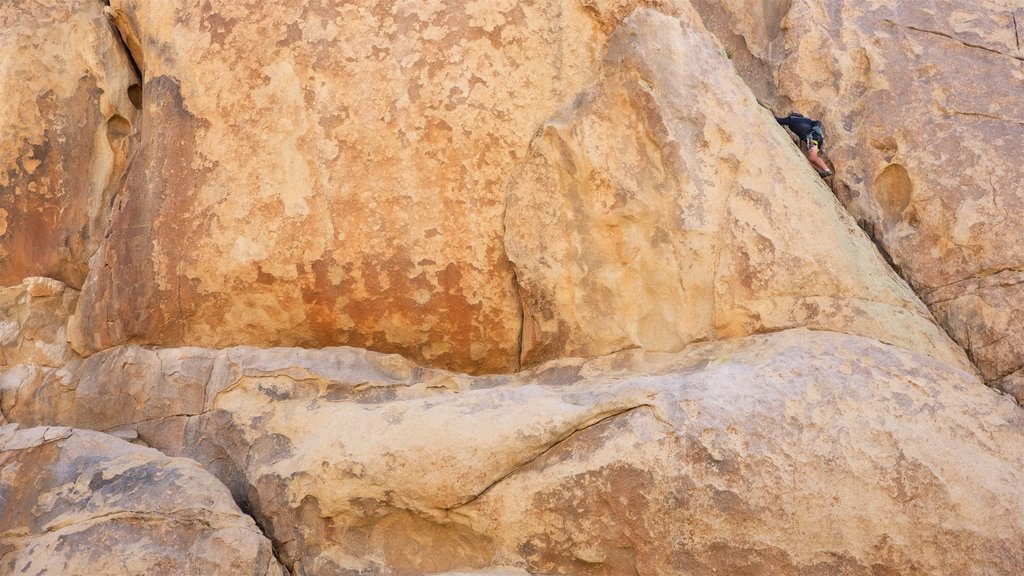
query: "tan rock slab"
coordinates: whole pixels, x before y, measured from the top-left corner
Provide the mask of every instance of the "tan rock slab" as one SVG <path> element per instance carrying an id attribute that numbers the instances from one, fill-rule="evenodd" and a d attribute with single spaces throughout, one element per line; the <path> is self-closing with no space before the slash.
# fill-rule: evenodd
<path id="1" fill-rule="evenodd" d="M 55 296 L 60 294 L 64 289 L 64 284 L 58 280 L 44 277 L 30 277 L 23 281 L 28 295 L 34 298 Z"/>
<path id="2" fill-rule="evenodd" d="M 829 136 L 829 152 L 837 168 L 836 192 L 850 212 L 878 240 L 902 274 L 976 364 L 988 382 L 994 382 L 1024 367 L 1024 290 L 1020 279 L 1024 264 L 1024 225 L 1018 216 L 1024 209 L 1024 167 L 1019 160 L 1024 154 L 1024 69 L 1020 38 L 1024 37 L 1024 6 L 1019 2 L 953 0 L 939 5 L 924 3 L 863 3 L 794 1 L 760 3 L 785 9 L 770 50 L 755 50 L 773 79 L 779 113 L 792 108 L 823 119 Z M 740 2 L 699 2 L 730 13 L 734 32 L 752 47 L 764 46 L 763 23 L 749 17 Z M 701 11 L 713 19 L 712 9 Z"/>
<path id="3" fill-rule="evenodd" d="M 639 8 L 614 33 L 598 81 L 546 121 L 531 146 L 531 155 L 511 184 L 506 217 L 506 247 L 516 270 L 524 308 L 523 363 L 530 364 L 559 357 L 598 355 L 632 347 L 663 351 L 679 350 L 690 343 L 803 326 L 866 336 L 922 352 L 965 369 L 971 365 L 960 349 L 935 323 L 926 307 L 891 269 L 736 74 L 719 46 L 692 12 L 678 18 Z"/>
<path id="4" fill-rule="evenodd" d="M 421 573 L 475 570 L 506 563 L 541 575 L 591 569 L 612 573 L 741 573 L 745 570 L 784 575 L 816 573 L 873 574 L 877 572 L 972 575 L 1014 573 L 1024 567 L 1020 468 L 1024 463 L 1024 414 L 1013 401 L 981 385 L 974 377 L 924 356 L 867 339 L 833 333 L 795 330 L 727 342 L 694 346 L 679 354 L 627 352 L 589 361 L 557 360 L 494 388 L 493 382 L 470 382 L 457 391 L 430 386 L 398 386 L 403 398 L 341 398 L 336 391 L 355 384 L 268 376 L 244 378 L 215 395 L 206 415 L 190 420 L 189 445 L 263 520 L 287 562 L 300 562 L 308 574 L 357 570 Z"/>
<path id="5" fill-rule="evenodd" d="M 0 428 L 0 500 L 5 508 L 0 518 L 0 568 L 4 573 L 33 575 L 52 574 L 91 576 L 98 574 L 179 574 L 183 575 L 228 574 L 263 576 L 285 575 L 273 555 L 271 544 L 259 531 L 252 519 L 242 514 L 223 485 L 188 459 L 169 458 L 154 450 L 137 447 L 97 432 L 48 427 L 20 429 L 15 425 Z"/>
<path id="6" fill-rule="evenodd" d="M 375 573 L 473 573 L 505 565 L 536 574 L 575 572 L 585 566 L 613 573 L 740 573 L 754 565 L 759 572 L 793 576 L 818 572 L 866 575 L 878 572 L 973 575 L 1014 573 L 1024 567 L 1019 470 L 1024 463 L 1024 412 L 1009 398 L 983 386 L 972 375 L 913 352 L 861 337 L 801 329 L 689 347 L 680 353 L 624 352 L 592 360 L 563 359 L 511 376 L 474 377 L 421 367 L 401 358 L 348 348 L 322 350 L 235 348 L 220 351 L 115 349 L 91 357 L 89 372 L 76 372 L 65 389 L 84 394 L 95 409 L 64 413 L 90 427 L 122 422 L 115 430 L 178 455 L 193 457 L 223 481 L 263 524 L 290 569 L 307 575 L 365 570 Z M 173 404 L 157 401 L 168 388 L 204 402 Z M 50 428 L 23 442 L 31 445 L 62 436 L 68 428 Z M 124 409 L 123 395 L 154 399 L 152 408 Z M 47 392 L 39 390 L 19 400 L 27 405 Z M 97 384 L 84 385 L 75 379 L 87 375 Z"/>

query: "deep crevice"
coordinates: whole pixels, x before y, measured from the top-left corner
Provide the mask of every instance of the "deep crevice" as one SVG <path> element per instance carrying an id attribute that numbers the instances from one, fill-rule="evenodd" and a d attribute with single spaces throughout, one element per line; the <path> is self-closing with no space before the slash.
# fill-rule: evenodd
<path id="1" fill-rule="evenodd" d="M 519 316 L 518 331 L 515 344 L 515 355 L 512 372 L 517 373 L 524 369 L 523 353 L 525 349 L 524 336 L 525 338 L 526 308 L 522 292 L 522 284 L 519 277 L 519 271 L 514 261 L 509 257 L 507 241 L 508 231 L 508 212 L 509 200 L 515 176 L 526 162 L 529 157 L 529 149 L 543 130 L 543 123 L 541 127 L 530 139 L 524 159 L 515 165 L 509 173 L 513 175 L 506 184 L 501 224 L 501 241 L 503 255 L 512 273 L 513 288 L 515 296 L 515 303 L 518 308 Z"/>
<path id="2" fill-rule="evenodd" d="M 260 532 L 271 544 L 272 553 L 275 559 L 281 567 L 297 576 L 301 573 L 304 575 L 305 571 L 298 572 L 294 572 L 290 566 L 285 562 L 281 548 L 283 544 L 272 538 L 268 530 L 261 520 L 260 515 L 256 513 L 252 505 L 245 497 L 236 500 L 236 504 L 242 513 L 252 519 L 255 525 Z"/>
<path id="3" fill-rule="evenodd" d="M 108 21 L 117 40 L 123 49 L 126 56 L 140 81 L 144 83 L 144 74 L 142 69 L 139 64 L 139 60 L 128 45 L 116 19 L 114 19 L 108 10 L 104 10 Z M 104 4 L 109 7 L 109 1 Z M 131 91 L 131 86 L 128 91 Z"/>
<path id="4" fill-rule="evenodd" d="M 1013 23 L 1015 36 L 1015 40 L 1018 52 L 1021 50 L 1019 28 L 1016 16 L 1016 10 L 1011 8 L 1011 15 Z"/>
<path id="5" fill-rule="evenodd" d="M 118 20 L 113 15 L 109 7 L 110 3 L 109 0 L 101 0 L 104 6 L 104 14 L 106 15 L 108 23 L 115 38 L 133 69 L 139 82 L 133 84 L 127 88 L 127 96 L 135 109 L 142 110 L 143 98 L 142 84 L 145 82 L 143 67 L 139 64 L 141 55 L 134 53 L 131 47 L 125 38 L 125 34 L 119 25 Z"/>
<path id="6" fill-rule="evenodd" d="M 910 284 L 908 276 L 903 270 L 902 267 L 895 262 L 886 248 L 884 243 L 880 236 L 876 231 L 876 227 L 873 222 L 862 219 L 857 222 L 859 226 L 866 234 L 875 246 L 882 258 L 895 273 L 909 285 Z"/>

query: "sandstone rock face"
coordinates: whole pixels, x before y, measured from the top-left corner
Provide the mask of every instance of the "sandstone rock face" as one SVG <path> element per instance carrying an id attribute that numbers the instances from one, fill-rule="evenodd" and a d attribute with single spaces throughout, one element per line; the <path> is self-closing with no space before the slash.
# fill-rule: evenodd
<path id="1" fill-rule="evenodd" d="M 0 204 L 0 286 L 17 285 L 27 276 L 50 276 L 80 288 L 88 271 L 87 260 L 96 250 L 106 227 L 112 201 L 122 183 L 132 147 L 131 136 L 137 125 L 137 112 L 129 97 L 129 90 L 139 80 L 100 3 L 95 0 L 41 0 L 32 2 L 8 1 L 0 5 L 0 60 L 4 63 L 0 82 Z"/>
<path id="2" fill-rule="evenodd" d="M 533 573 L 753 574 L 1014 574 L 1024 568 L 1024 490 L 1018 480 L 1024 460 L 1024 414 L 1012 400 L 980 385 L 973 376 L 923 356 L 865 338 L 792 329 L 771 335 L 692 346 L 675 355 L 633 351 L 590 360 L 558 360 L 515 376 L 472 377 L 418 367 L 399 358 L 350 349 L 320 350 L 236 348 L 217 352 L 193 349 L 146 351 L 132 347 L 96 355 L 90 373 L 98 384 L 84 402 L 100 407 L 99 397 L 110 398 L 110 413 L 78 414 L 110 423 L 119 395 L 148 396 L 175 385 L 186 396 L 204 392 L 203 406 L 172 434 L 148 425 L 160 418 L 153 410 L 137 429 L 145 441 L 195 458 L 227 484 L 279 544 L 282 560 L 297 573 L 485 573 L 488 567 L 511 566 Z M 118 376 L 124 357 L 135 372 L 150 364 L 149 386 Z"/>
<path id="3" fill-rule="evenodd" d="M 78 291 L 66 288 L 63 283 L 47 278 L 28 278 L 18 286 L 0 288 L 0 367 L 22 364 L 49 367 L 62 367 L 76 356 L 68 343 L 66 325 L 69 316 L 74 309 L 78 298 Z"/>
<path id="4" fill-rule="evenodd" d="M 1024 412 L 1007 396 L 981 385 L 972 358 L 990 382 L 1022 399 L 1016 223 L 1004 220 L 1019 207 L 1019 148 L 1022 5 L 919 2 L 882 6 L 793 0 L 525 0 L 210 3 L 64 0 L 13 1 L 0 8 L 0 55 L 5 67 L 0 148 L 0 299 L 0 573 L 344 575 L 707 574 L 803 576 L 1024 574 Z M 846 214 L 757 100 L 824 117 L 839 174 L 834 191 L 856 216 Z M 963 348 L 936 326 L 912 285 Z M 881 255 L 856 225 L 860 220 L 886 252 Z M 984 74 L 1010 62 L 1003 82 Z M 906 285 L 882 258 L 889 257 L 912 282 Z M 1011 245 L 999 251 L 993 225 Z"/>
<path id="5" fill-rule="evenodd" d="M 753 93 L 763 102 L 779 102 L 775 77 L 777 66 L 785 52 L 785 37 L 782 26 L 792 6 L 792 0 L 691 0 L 691 4 L 699 13 L 704 24 L 722 45 L 725 53 Z"/>
<path id="6" fill-rule="evenodd" d="M 768 69 L 775 72 L 776 102 L 824 118 L 830 137 L 831 155 L 839 171 L 838 194 L 848 208 L 877 239 L 943 325 L 967 351 L 988 381 L 1000 380 L 1024 367 L 1024 289 L 1020 280 L 1024 266 L 1024 226 L 1016 216 L 1024 209 L 1024 168 L 1018 160 L 1024 153 L 1024 105 L 1019 96 L 1024 88 L 1020 37 L 1024 36 L 1024 4 L 1014 1 L 892 3 L 883 5 L 797 0 L 784 2 L 788 14 L 781 22 L 784 37 L 774 41 L 774 53 L 761 52 Z M 762 29 L 728 1 L 715 7 L 738 16 L 731 20 L 750 46 L 764 46 Z"/>
<path id="7" fill-rule="evenodd" d="M 506 182 L 542 120 L 591 79 L 611 28 L 636 2 L 579 2 L 574 0 L 474 1 L 457 5 L 383 2 L 264 2 L 254 6 L 113 0 L 110 10 L 144 72 L 142 148 L 128 179 L 125 202 L 114 215 L 110 238 L 97 259 L 78 311 L 83 351 L 94 351 L 127 341 L 168 345 L 350 345 L 403 354 L 425 362 L 475 372 L 507 371 L 517 366 L 520 311 L 512 273 L 501 244 Z"/>
<path id="8" fill-rule="evenodd" d="M 259 531 L 251 519 L 243 515 L 222 485 L 190 460 L 166 457 L 154 450 L 136 447 L 101 433 L 51 427 L 20 429 L 15 424 L 0 428 L 0 570 L 7 574 L 89 576 L 100 574 L 156 574 L 284 576 L 283 572 L 273 555 L 270 543 Z"/>
<path id="9" fill-rule="evenodd" d="M 863 335 L 917 350 L 965 368 L 969 365 L 961 350 L 946 336 L 907 285 L 895 276 L 857 225 L 840 208 L 829 191 L 731 69 L 728 60 L 694 15 L 677 18 L 640 8 L 616 30 L 598 81 L 545 123 L 522 170 L 513 180 L 506 219 L 508 253 L 516 268 L 524 306 L 523 360 L 527 363 L 567 356 L 594 356 L 634 346 L 652 350 L 678 350 L 692 342 L 805 326 Z"/>
<path id="10" fill-rule="evenodd" d="M 78 292 L 58 281 L 47 278 L 30 277 L 18 286 L 0 288 L 0 411 L 16 422 L 46 423 L 67 422 L 61 415 L 70 411 L 74 400 L 74 390 L 69 388 L 78 360 L 67 340 L 67 321 L 77 302 Z"/>

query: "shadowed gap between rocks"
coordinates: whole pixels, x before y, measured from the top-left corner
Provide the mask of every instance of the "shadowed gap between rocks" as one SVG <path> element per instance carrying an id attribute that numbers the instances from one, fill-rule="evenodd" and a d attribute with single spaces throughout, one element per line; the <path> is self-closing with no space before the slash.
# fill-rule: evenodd
<path id="1" fill-rule="evenodd" d="M 140 65 L 141 58 L 141 54 L 137 55 L 125 40 L 126 36 L 121 27 L 125 23 L 119 23 L 110 11 L 110 4 L 109 0 L 101 0 L 108 23 L 115 37 L 139 79 L 139 84 L 134 84 L 128 88 L 128 94 L 129 98 L 136 109 L 142 110 L 142 95 L 141 84 L 145 82 L 144 71 Z M 137 50 L 141 50 L 140 46 Z"/>

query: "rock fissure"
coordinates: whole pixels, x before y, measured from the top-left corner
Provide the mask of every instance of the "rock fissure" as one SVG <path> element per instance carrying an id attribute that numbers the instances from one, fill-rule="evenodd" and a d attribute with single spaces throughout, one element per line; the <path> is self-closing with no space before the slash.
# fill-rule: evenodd
<path id="1" fill-rule="evenodd" d="M 1017 125 L 1024 126 L 1024 120 L 1003 117 L 992 114 L 981 112 L 974 112 L 951 109 L 940 107 L 940 111 L 944 114 L 984 118 Z"/>
<path id="2" fill-rule="evenodd" d="M 515 465 L 474 495 L 462 502 L 443 509 L 447 513 L 466 506 L 481 498 L 499 484 L 532 464 L 570 440 L 581 432 L 617 417 L 628 414 L 640 408 L 646 407 L 657 413 L 657 409 L 649 403 L 643 403 L 626 408 L 617 410 L 610 413 L 597 415 L 586 423 L 575 427 L 567 433 L 554 441 L 538 453 Z"/>
<path id="3" fill-rule="evenodd" d="M 996 210 L 1001 212 L 1003 210 L 999 202 L 999 194 L 992 175 L 990 174 L 988 178 L 989 184 L 989 188 L 992 196 L 992 200 L 993 206 Z"/>
<path id="4" fill-rule="evenodd" d="M 271 551 L 276 561 L 282 566 L 294 573 L 294 564 L 286 561 L 283 550 L 286 545 L 295 540 L 292 538 L 278 541 L 271 533 L 264 524 L 259 514 L 254 513 L 254 509 L 249 501 L 244 498 L 240 500 L 236 499 L 235 502 L 242 514 L 251 519 L 259 532 L 271 543 Z"/>
<path id="5" fill-rule="evenodd" d="M 969 293 L 965 293 L 957 294 L 949 298 L 938 300 L 931 300 L 929 297 L 936 292 L 960 284 L 980 279 L 1007 273 L 1024 273 L 1024 266 L 1018 265 L 1011 266 L 995 267 L 980 270 L 966 277 L 943 284 L 924 291 L 921 295 L 922 300 L 930 306 L 936 304 L 946 302 L 970 295 Z M 1009 285 L 1016 285 L 1022 282 L 1010 282 Z"/>
<path id="6" fill-rule="evenodd" d="M 882 19 L 881 22 L 889 23 L 895 26 L 919 32 L 943 37 L 954 41 L 966 47 L 983 50 L 988 52 L 1020 61 L 1024 61 L 1024 56 L 1010 54 L 985 46 L 968 42 L 953 35 L 945 32 L 927 29 L 900 23 L 890 19 Z"/>
<path id="7" fill-rule="evenodd" d="M 1016 15 L 1016 9 L 1011 7 L 1010 12 L 1013 24 L 1016 46 L 1019 53 L 1021 50 L 1020 35 L 1020 31 Z"/>
<path id="8" fill-rule="evenodd" d="M 120 424 L 96 430 L 96 431 L 107 433 L 115 432 L 121 430 L 128 429 L 132 429 L 142 424 L 157 423 L 176 418 L 190 418 L 206 414 L 206 412 L 200 412 L 196 413 L 177 413 L 165 415 L 154 418 L 147 418 L 139 420 L 134 420 L 127 424 Z"/>
<path id="9" fill-rule="evenodd" d="M 526 309 L 522 294 L 523 285 L 520 281 L 518 270 L 508 251 L 507 238 L 507 224 L 510 190 L 516 174 L 522 169 L 530 155 L 528 146 L 523 158 L 525 159 L 516 164 L 509 172 L 510 176 L 506 180 L 500 231 L 502 256 L 508 264 L 512 277 L 514 298 L 519 317 L 515 342 L 516 347 L 513 372 L 521 372 L 523 365 L 523 353 L 526 347 L 524 340 L 526 333 Z M 534 133 L 529 141 L 530 145 L 543 131 L 543 124 Z"/>
<path id="10" fill-rule="evenodd" d="M 111 11 L 109 1 L 105 0 L 100 0 L 103 7 L 103 11 L 115 37 L 127 58 L 140 82 L 144 82 L 144 72 L 139 63 L 140 59 L 133 52 L 131 48 L 125 40 L 125 32 L 121 28 L 122 24 L 113 15 Z M 134 98 L 130 97 L 137 108 L 141 108 L 141 102 L 137 105 Z"/>

